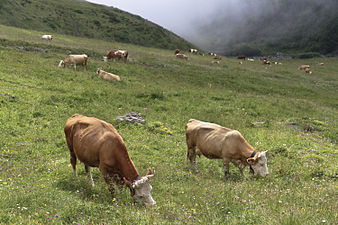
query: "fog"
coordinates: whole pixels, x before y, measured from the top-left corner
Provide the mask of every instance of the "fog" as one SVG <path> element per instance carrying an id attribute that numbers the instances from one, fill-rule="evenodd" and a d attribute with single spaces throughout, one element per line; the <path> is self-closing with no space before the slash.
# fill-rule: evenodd
<path id="1" fill-rule="evenodd" d="M 227 46 L 242 42 L 249 42 L 254 38 L 258 40 L 263 39 L 277 39 L 292 33 L 300 33 L 300 30 L 304 27 L 310 28 L 314 26 L 318 27 L 328 14 L 336 15 L 338 8 L 338 0 L 227 0 L 135 0 L 90 0 L 88 1 L 115 7 L 133 14 L 138 15 L 155 23 L 179 35 L 202 49 L 214 51 L 221 54 Z"/>

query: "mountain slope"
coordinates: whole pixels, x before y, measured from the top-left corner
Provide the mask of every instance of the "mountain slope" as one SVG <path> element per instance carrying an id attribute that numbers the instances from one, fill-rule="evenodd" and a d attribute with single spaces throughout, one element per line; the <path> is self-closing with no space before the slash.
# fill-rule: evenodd
<path id="1" fill-rule="evenodd" d="M 0 24 L 47 32 L 51 32 L 84 37 L 136 44 L 144 46 L 173 49 L 176 48 L 191 48 L 193 45 L 165 29 L 153 23 L 138 16 L 127 13 L 118 9 L 95 4 L 84 1 L 74 0 L 2 0 L 0 3 Z"/>

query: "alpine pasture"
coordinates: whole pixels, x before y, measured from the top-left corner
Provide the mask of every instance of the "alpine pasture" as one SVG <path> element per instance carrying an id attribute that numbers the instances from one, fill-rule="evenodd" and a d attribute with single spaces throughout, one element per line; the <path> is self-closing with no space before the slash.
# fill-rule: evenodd
<path id="1" fill-rule="evenodd" d="M 188 60 L 176 59 L 173 50 L 167 50 L 53 34 L 53 40 L 48 42 L 41 39 L 42 32 L 0 26 L 0 224 L 329 224 L 337 224 L 337 94 L 338 58 L 324 58 L 279 60 L 281 65 L 262 65 L 260 60 L 239 62 L 236 58 L 223 58 L 219 65 L 211 64 L 212 56 L 190 55 L 187 48 L 181 51 L 189 56 Z M 63 130 L 66 119 L 75 113 L 96 117 L 113 124 L 124 140 L 130 156 L 139 172 L 144 175 L 149 167 L 156 173 L 151 182 L 153 187 L 152 196 L 158 205 L 150 207 L 134 204 L 127 187 L 113 199 L 98 169 L 92 170 L 95 187 L 89 185 L 83 164 L 77 163 L 78 178 L 73 180 L 69 154 Z M 224 178 L 222 162 L 201 157 L 197 159 L 198 172 L 194 173 L 186 159 L 185 126 L 190 118 L 216 123 L 240 131 L 247 141 L 258 151 L 267 150 L 269 176 L 263 179 L 249 174 L 249 167 L 244 170 L 245 177 L 241 177 L 238 169 L 230 164 L 230 177 Z M 72 67 L 58 68 L 58 63 L 69 53 L 89 55 L 87 72 L 80 65 L 75 72 Z M 129 53 L 128 62 L 103 62 L 102 57 L 112 49 L 126 49 Z M 114 119 L 129 112 L 138 112 L 145 120 L 145 124 L 132 124 Z M 97 67 L 121 77 L 121 82 L 109 82 L 96 75 Z M 309 75 L 297 68 L 303 64 L 310 65 L 313 73 Z"/>

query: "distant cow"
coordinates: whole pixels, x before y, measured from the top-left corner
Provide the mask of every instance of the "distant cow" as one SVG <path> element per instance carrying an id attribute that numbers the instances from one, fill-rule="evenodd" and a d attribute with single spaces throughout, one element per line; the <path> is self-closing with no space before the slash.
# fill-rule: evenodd
<path id="1" fill-rule="evenodd" d="M 221 60 L 222 60 L 222 57 L 220 56 L 216 56 L 212 59 Z"/>
<path id="2" fill-rule="evenodd" d="M 302 65 L 297 69 L 301 70 L 305 70 L 306 68 L 310 68 L 310 65 Z"/>
<path id="3" fill-rule="evenodd" d="M 104 61 L 113 60 L 114 62 L 117 58 L 117 60 L 121 60 L 121 59 L 125 62 L 127 62 L 128 55 L 128 51 L 124 50 L 112 50 L 104 57 Z"/>
<path id="4" fill-rule="evenodd" d="M 190 119 L 186 126 L 187 159 L 189 159 L 194 169 L 196 168 L 196 155 L 203 155 L 210 159 L 222 159 L 223 161 L 225 177 L 229 172 L 229 163 L 231 162 L 238 167 L 243 176 L 243 169 L 248 165 L 250 165 L 250 171 L 264 177 L 269 174 L 267 166 L 266 151 L 262 152 L 256 152 L 253 148 L 238 131 L 223 127 L 217 124 L 199 121 L 200 120 Z"/>
<path id="5" fill-rule="evenodd" d="M 92 167 L 98 167 L 106 183 L 107 183 L 112 196 L 114 197 L 115 190 L 112 181 L 115 181 L 121 189 L 125 183 L 130 190 L 133 199 L 148 206 L 156 204 L 150 193 L 152 188 L 148 181 L 153 175 L 151 169 L 148 169 L 148 173 L 144 177 L 140 177 L 138 172 L 133 162 L 130 158 L 123 140 L 116 130 L 111 124 L 93 117 L 87 117 L 79 114 L 75 114 L 67 120 L 64 129 L 66 140 L 70 153 L 70 159 L 73 170 L 73 178 L 76 178 L 76 167 L 77 159 L 84 163 L 88 178 L 88 179 L 92 186 L 94 185 L 90 169 Z"/>
<path id="6" fill-rule="evenodd" d="M 175 49 L 174 53 L 175 55 L 179 53 L 180 51 L 180 49 Z"/>
<path id="7" fill-rule="evenodd" d="M 208 55 L 215 56 L 217 56 L 217 54 L 212 52 L 208 52 Z"/>
<path id="8" fill-rule="evenodd" d="M 317 64 L 320 66 L 323 66 L 325 64 L 322 62 Z"/>
<path id="9" fill-rule="evenodd" d="M 210 63 L 215 64 L 220 64 L 220 61 L 213 61 Z"/>
<path id="10" fill-rule="evenodd" d="M 305 68 L 305 72 L 311 74 L 312 74 L 312 70 L 311 72 L 310 68 Z"/>
<path id="11" fill-rule="evenodd" d="M 265 59 L 263 59 L 262 63 L 265 65 L 270 65 L 271 63 L 269 60 Z"/>
<path id="12" fill-rule="evenodd" d="M 254 60 L 255 59 L 251 58 L 246 59 L 251 62 L 254 62 Z"/>
<path id="13" fill-rule="evenodd" d="M 194 54 L 198 52 L 198 50 L 196 49 L 189 49 L 190 54 L 191 53 L 195 53 Z"/>
<path id="14" fill-rule="evenodd" d="M 242 59 L 245 60 L 246 56 L 244 55 L 240 55 L 236 58 L 238 59 Z"/>
<path id="15" fill-rule="evenodd" d="M 76 71 L 76 65 L 80 65 L 84 66 L 84 70 L 88 69 L 87 68 L 87 64 L 88 56 L 85 54 L 81 54 L 83 55 L 68 55 L 65 59 L 60 61 L 59 66 L 64 68 L 67 64 L 67 66 L 73 66 Z"/>
<path id="16" fill-rule="evenodd" d="M 176 55 L 177 59 L 178 58 L 187 60 L 188 58 L 186 55 L 179 53 L 177 54 Z"/>
<path id="17" fill-rule="evenodd" d="M 105 71 L 100 68 L 97 69 L 97 74 L 101 77 L 106 80 L 113 81 L 120 81 L 120 77 L 117 75 L 110 73 L 109 73 Z"/>
<path id="18" fill-rule="evenodd" d="M 52 40 L 53 39 L 52 35 L 43 35 L 41 38 L 44 40 Z"/>

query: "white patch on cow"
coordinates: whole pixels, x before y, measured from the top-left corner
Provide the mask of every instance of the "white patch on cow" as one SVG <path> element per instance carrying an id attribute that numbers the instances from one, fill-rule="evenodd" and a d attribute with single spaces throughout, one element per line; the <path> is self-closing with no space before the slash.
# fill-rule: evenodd
<path id="1" fill-rule="evenodd" d="M 257 162 L 253 164 L 252 163 L 252 167 L 255 173 L 257 173 L 259 176 L 264 177 L 268 175 L 269 174 L 267 164 L 266 151 L 264 151 L 259 154 L 257 158 Z"/>
<path id="2" fill-rule="evenodd" d="M 151 195 L 152 186 L 149 183 L 149 178 L 153 176 L 153 174 L 149 175 L 147 175 L 138 180 L 134 182 L 132 186 L 135 191 L 135 195 L 133 196 L 134 200 L 146 205 L 147 206 L 156 205 L 156 201 L 154 201 Z"/>

